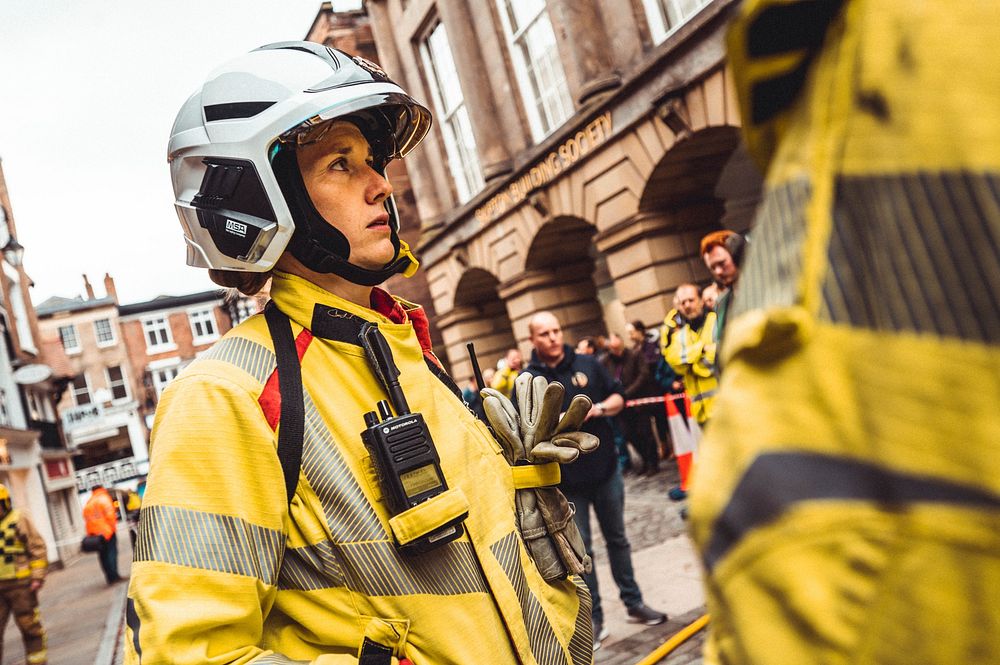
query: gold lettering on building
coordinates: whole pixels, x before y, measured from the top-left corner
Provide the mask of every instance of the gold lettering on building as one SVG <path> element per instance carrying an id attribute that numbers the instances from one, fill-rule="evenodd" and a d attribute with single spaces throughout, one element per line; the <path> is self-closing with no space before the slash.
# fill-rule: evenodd
<path id="1" fill-rule="evenodd" d="M 474 215 L 482 223 L 487 223 L 496 219 L 521 202 L 532 191 L 546 184 L 601 145 L 609 140 L 612 133 L 611 112 L 607 111 L 594 119 L 557 147 L 544 158 L 507 185 L 476 210 Z"/>

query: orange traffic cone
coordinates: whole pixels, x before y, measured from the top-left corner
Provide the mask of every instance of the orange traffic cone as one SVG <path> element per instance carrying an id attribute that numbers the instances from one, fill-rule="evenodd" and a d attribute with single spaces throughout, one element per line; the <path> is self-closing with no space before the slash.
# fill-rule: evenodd
<path id="1" fill-rule="evenodd" d="M 668 419 L 668 424 L 681 479 L 680 488 L 683 492 L 687 492 L 692 467 L 697 457 L 698 448 L 702 432 L 697 422 L 691 415 L 691 404 L 688 395 L 683 393 L 683 414 L 672 396 L 666 396 L 665 403 Z"/>

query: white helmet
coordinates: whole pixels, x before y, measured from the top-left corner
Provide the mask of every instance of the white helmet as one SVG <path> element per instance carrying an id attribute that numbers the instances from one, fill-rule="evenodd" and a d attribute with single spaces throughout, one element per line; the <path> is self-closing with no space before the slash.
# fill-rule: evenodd
<path id="1" fill-rule="evenodd" d="M 237 271 L 262 272 L 271 269 L 286 248 L 309 268 L 322 273 L 336 273 L 356 283 L 376 285 L 398 271 L 410 275 L 418 265 L 405 242 L 398 238 L 399 221 L 392 197 L 386 199 L 396 256 L 380 270 L 368 270 L 348 262 L 350 247 L 345 237 L 318 214 L 307 194 L 295 159 L 294 148 L 326 121 L 342 117 L 356 123 L 372 146 L 376 169 L 383 173 L 386 162 L 402 157 L 421 141 L 432 125 L 430 111 L 409 96 L 376 65 L 365 59 L 310 42 L 286 42 L 263 46 L 220 67 L 182 107 L 172 127 L 168 153 L 177 209 L 187 243 L 187 263 L 192 266 Z"/>

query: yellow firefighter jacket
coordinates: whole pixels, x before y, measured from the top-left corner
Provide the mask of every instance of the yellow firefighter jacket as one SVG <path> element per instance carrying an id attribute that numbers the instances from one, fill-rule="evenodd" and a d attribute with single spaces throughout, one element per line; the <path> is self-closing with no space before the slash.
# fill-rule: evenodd
<path id="1" fill-rule="evenodd" d="M 289 510 L 274 434 L 262 411 L 260 397 L 275 368 L 275 356 L 263 316 L 255 316 L 235 328 L 170 384 L 159 403 L 151 444 L 151 468 L 143 505 L 127 610 L 127 662 L 135 665 L 311 662 L 320 665 L 354 664 L 366 637 L 419 665 L 490 663 L 580 665 L 592 663 L 590 601 L 581 579 L 573 578 L 550 584 L 542 581 L 516 530 L 512 472 L 492 437 L 426 364 L 411 323 L 395 324 L 375 312 L 339 298 L 295 276 L 275 272 L 270 294 L 278 307 L 291 318 L 300 352 L 305 398 L 305 433 L 300 478 Z M 315 338 L 303 345 L 317 302 L 378 323 L 391 348 L 411 410 L 422 413 L 437 446 L 446 480 L 467 507 L 466 536 L 423 555 L 400 554 L 394 545 L 388 513 L 370 457 L 359 435 L 365 427 L 363 415 L 384 397 L 359 346 Z"/>
<path id="2" fill-rule="evenodd" d="M 704 561 L 712 622 L 705 663 L 824 665 L 1000 663 L 1000 472 L 1000 305 L 1000 28 L 994 3 L 894 0 L 835 2 L 748 0 L 731 28 L 729 51 L 750 148 L 767 170 L 765 193 L 726 329 L 725 373 L 690 494 L 693 532 Z"/>
<path id="3" fill-rule="evenodd" d="M 47 571 L 47 549 L 43 539 L 29 518 L 18 510 L 12 508 L 0 521 L 0 583 L 44 578 Z"/>
<path id="4" fill-rule="evenodd" d="M 708 311 L 701 328 L 695 329 L 688 323 L 678 326 L 670 338 L 669 344 L 663 351 L 665 359 L 684 381 L 685 389 L 690 398 L 692 414 L 700 424 L 705 424 L 711 415 L 714 397 L 718 388 L 718 375 L 716 365 L 716 314 Z"/>

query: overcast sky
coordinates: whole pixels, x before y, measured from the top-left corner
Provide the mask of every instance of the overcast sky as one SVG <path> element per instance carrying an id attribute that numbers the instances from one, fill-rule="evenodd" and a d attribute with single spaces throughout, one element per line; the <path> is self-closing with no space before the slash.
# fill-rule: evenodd
<path id="1" fill-rule="evenodd" d="M 318 0 L 0 0 L 0 151 L 20 243 L 25 246 L 25 267 L 35 284 L 32 300 L 37 304 L 54 294 L 69 297 L 84 293 L 81 273 L 88 273 L 99 298 L 103 293 L 103 275 L 113 274 L 121 303 L 139 302 L 163 294 L 177 295 L 214 288 L 205 271 L 186 266 L 181 228 L 175 214 L 165 149 L 175 113 L 211 70 L 228 59 L 269 42 L 304 39 L 322 3 Z M 336 9 L 360 6 L 360 0 L 333 1 Z"/>

